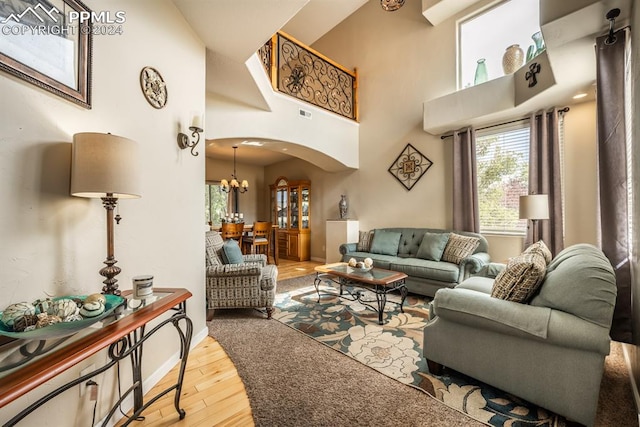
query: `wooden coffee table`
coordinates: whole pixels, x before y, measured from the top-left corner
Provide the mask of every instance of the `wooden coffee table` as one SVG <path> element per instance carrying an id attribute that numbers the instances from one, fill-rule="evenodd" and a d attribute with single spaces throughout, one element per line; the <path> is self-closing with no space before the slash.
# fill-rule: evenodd
<path id="1" fill-rule="evenodd" d="M 338 296 L 342 297 L 345 290 L 349 295 L 349 299 L 353 301 L 357 301 L 364 305 L 373 309 L 378 313 L 378 324 L 383 325 L 383 314 L 387 299 L 387 294 L 392 291 L 399 290 L 401 294 L 400 310 L 403 312 L 403 304 L 408 293 L 405 283 L 406 274 L 399 272 L 378 268 L 374 268 L 367 272 L 363 272 L 351 267 L 346 263 L 341 263 L 334 263 L 315 267 L 316 277 L 314 281 L 314 285 L 318 294 L 318 303 L 320 300 L 320 291 L 319 286 L 322 281 L 330 281 L 340 285 L 340 292 Z M 375 300 L 367 300 L 363 299 L 364 295 L 362 289 L 370 290 L 376 294 L 375 306 L 371 304 Z"/>

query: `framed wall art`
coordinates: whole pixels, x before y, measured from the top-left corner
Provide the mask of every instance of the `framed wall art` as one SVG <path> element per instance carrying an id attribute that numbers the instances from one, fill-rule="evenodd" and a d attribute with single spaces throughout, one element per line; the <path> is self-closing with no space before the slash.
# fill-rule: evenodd
<path id="1" fill-rule="evenodd" d="M 433 164 L 430 160 L 409 143 L 390 166 L 388 170 L 409 192 L 413 187 Z"/>
<path id="2" fill-rule="evenodd" d="M 12 0 L 0 2 L 0 69 L 10 74 L 87 108 L 91 108 L 91 69 L 92 27 L 90 19 L 81 19 L 80 16 L 91 16 L 91 10 L 78 0 Z"/>

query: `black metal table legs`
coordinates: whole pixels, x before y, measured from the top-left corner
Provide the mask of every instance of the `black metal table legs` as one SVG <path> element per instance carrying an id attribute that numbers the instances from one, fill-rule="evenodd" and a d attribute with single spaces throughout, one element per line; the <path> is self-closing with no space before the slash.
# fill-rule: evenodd
<path id="1" fill-rule="evenodd" d="M 404 314 L 403 305 L 408 293 L 404 279 L 395 282 L 388 285 L 371 285 L 353 281 L 323 273 L 317 273 L 314 282 L 314 286 L 318 295 L 318 302 L 320 302 L 320 285 L 323 281 L 335 283 L 340 286 L 339 297 L 345 298 L 344 291 L 346 291 L 351 301 L 356 301 L 372 309 L 378 313 L 378 322 L 381 326 L 385 323 L 383 319 L 383 314 L 387 301 L 387 293 L 394 291 L 399 290 L 401 294 L 400 311 Z M 376 294 L 376 300 L 366 300 L 362 291 L 366 289 Z M 374 301 L 377 304 L 373 305 Z"/>

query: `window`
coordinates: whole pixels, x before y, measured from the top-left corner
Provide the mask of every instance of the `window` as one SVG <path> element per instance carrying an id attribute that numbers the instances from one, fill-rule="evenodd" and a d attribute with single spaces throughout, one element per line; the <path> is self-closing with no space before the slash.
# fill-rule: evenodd
<path id="1" fill-rule="evenodd" d="M 526 230 L 526 220 L 519 220 L 519 196 L 528 194 L 529 147 L 530 141 L 530 131 L 529 120 L 522 120 L 517 122 L 476 131 L 476 154 L 478 197 L 480 224 L 480 233 L 524 234 Z"/>
<path id="2" fill-rule="evenodd" d="M 221 224 L 221 219 L 227 214 L 228 193 L 224 192 L 221 187 L 219 182 L 217 183 L 207 183 L 205 187 L 205 221 L 211 225 L 216 224 Z"/>
<path id="3" fill-rule="evenodd" d="M 504 75 L 502 67 L 502 58 L 507 47 L 518 43 L 526 57 L 527 50 L 534 44 L 532 36 L 539 31 L 539 2 L 535 0 L 508 0 L 463 21 L 458 24 L 458 59 L 459 69 L 458 88 L 462 89 L 473 85 L 478 60 L 484 57 L 489 81 Z"/>

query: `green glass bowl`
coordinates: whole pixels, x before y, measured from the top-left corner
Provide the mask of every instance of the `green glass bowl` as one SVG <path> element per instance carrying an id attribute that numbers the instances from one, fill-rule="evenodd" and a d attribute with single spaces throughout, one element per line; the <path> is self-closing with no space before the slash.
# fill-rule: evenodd
<path id="1" fill-rule="evenodd" d="M 11 330 L 2 322 L 0 322 L 0 335 L 20 339 L 43 340 L 71 335 L 103 319 L 108 316 L 119 306 L 125 301 L 123 297 L 107 294 L 106 295 L 105 311 L 99 316 L 71 322 L 62 322 L 36 329 L 24 332 L 16 332 Z M 86 295 L 82 296 L 66 296 L 53 298 L 53 300 L 64 298 L 75 298 L 83 300 L 88 296 Z M 0 312 L 0 317 L 2 316 L 2 312 Z"/>

